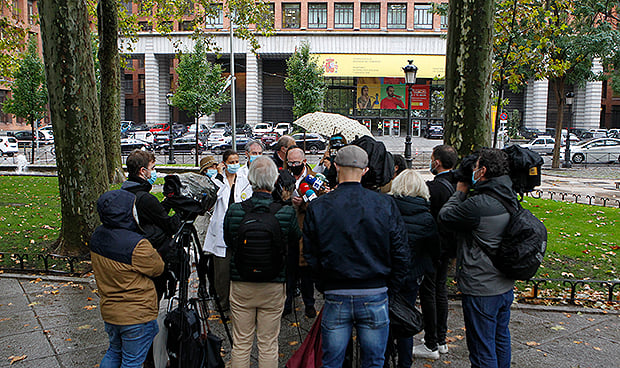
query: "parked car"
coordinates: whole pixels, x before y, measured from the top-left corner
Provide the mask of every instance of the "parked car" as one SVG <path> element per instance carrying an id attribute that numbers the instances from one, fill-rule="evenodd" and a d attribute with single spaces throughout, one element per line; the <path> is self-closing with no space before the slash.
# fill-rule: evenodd
<path id="1" fill-rule="evenodd" d="M 32 144 L 33 135 L 31 131 L 16 131 L 11 133 L 11 134 L 17 141 L 19 147 L 28 146 Z M 40 142 L 44 142 L 45 138 L 45 134 L 41 132 L 37 132 Z"/>
<path id="2" fill-rule="evenodd" d="M 134 122 L 132 121 L 121 121 L 120 123 L 121 133 L 128 132 L 126 131 L 132 130 L 132 129 L 134 126 Z"/>
<path id="3" fill-rule="evenodd" d="M 206 124 L 202 124 L 201 122 L 200 127 L 200 134 L 209 134 L 210 130 Z M 187 127 L 186 133 L 191 134 L 195 134 L 196 132 L 196 123 L 189 125 L 188 129 Z"/>
<path id="4" fill-rule="evenodd" d="M 147 142 L 147 143 L 151 144 L 155 142 L 155 134 L 149 131 L 135 131 L 131 132 L 127 132 L 127 138 L 132 138 Z"/>
<path id="5" fill-rule="evenodd" d="M 593 138 L 604 138 L 608 137 L 608 131 L 605 129 L 590 129 L 591 134 L 592 132 Z"/>
<path id="6" fill-rule="evenodd" d="M 232 133 L 232 129 L 229 123 L 227 122 L 217 122 L 213 124 L 214 125 L 210 128 L 210 132 L 220 133 L 224 134 L 228 133 L 228 134 Z"/>
<path id="7" fill-rule="evenodd" d="M 285 135 L 291 133 L 292 130 L 291 125 L 290 123 L 286 122 L 281 122 L 277 124 L 273 130 L 274 131 L 281 135 Z"/>
<path id="8" fill-rule="evenodd" d="M 522 126 L 519 130 L 519 134 L 525 138 L 528 139 L 532 139 L 536 138 L 541 135 L 545 134 L 541 131 L 535 128 L 523 127 Z"/>
<path id="9" fill-rule="evenodd" d="M 521 145 L 521 147 L 530 149 L 540 154 L 552 154 L 555 144 L 555 139 L 549 136 L 540 136 L 534 139 L 528 143 Z"/>
<path id="10" fill-rule="evenodd" d="M 215 154 L 220 154 L 229 149 L 232 149 L 232 143 L 230 139 L 227 142 L 211 146 L 211 151 Z M 245 145 L 253 138 L 247 137 L 237 137 L 236 142 L 236 152 L 245 152 Z"/>
<path id="11" fill-rule="evenodd" d="M 170 128 L 169 124 L 167 123 L 157 123 L 153 126 L 148 130 L 153 133 L 163 132 L 167 132 Z"/>
<path id="12" fill-rule="evenodd" d="M 252 127 L 248 124 L 241 124 L 236 127 L 236 135 L 241 136 L 252 137 Z"/>
<path id="13" fill-rule="evenodd" d="M 430 139 L 435 139 L 433 138 L 439 139 L 443 139 L 444 131 L 443 126 L 439 125 L 432 125 L 426 130 L 425 134 L 425 138 Z"/>
<path id="14" fill-rule="evenodd" d="M 142 141 L 138 139 L 132 138 L 125 138 L 121 139 L 121 152 L 124 153 L 129 153 L 135 149 L 147 150 L 151 150 L 153 148 L 152 147 L 148 142 Z"/>
<path id="15" fill-rule="evenodd" d="M 296 145 L 303 149 L 305 144 L 305 150 L 310 152 L 311 154 L 315 154 L 325 149 L 327 144 L 325 139 L 320 135 L 316 133 L 297 133 L 293 135 Z"/>
<path id="16" fill-rule="evenodd" d="M 255 125 L 253 129 L 253 133 L 256 138 L 262 138 L 262 137 L 265 133 L 269 133 L 273 131 L 273 127 L 271 123 L 259 123 Z"/>
<path id="17" fill-rule="evenodd" d="M 620 129 L 612 128 L 613 129 L 609 129 L 608 133 L 608 137 L 613 138 L 620 138 Z"/>
<path id="18" fill-rule="evenodd" d="M 18 153 L 18 142 L 16 138 L 15 137 L 7 136 L 0 136 L 0 156 L 2 156 L 6 155 L 10 157 L 11 157 Z"/>
<path id="19" fill-rule="evenodd" d="M 222 133 L 214 132 L 212 132 L 208 137 L 209 148 L 211 149 L 214 146 L 229 142 L 232 138 L 230 136 L 226 136 Z"/>
<path id="20" fill-rule="evenodd" d="M 276 132 L 268 132 L 263 134 L 261 138 L 260 138 L 265 147 L 269 147 L 274 143 L 280 138 L 280 135 Z"/>
<path id="21" fill-rule="evenodd" d="M 570 150 L 571 152 L 571 161 L 578 164 L 581 163 L 605 163 L 617 161 L 620 161 L 620 139 L 614 138 L 599 138 L 588 141 L 583 141 L 571 146 Z"/>
<path id="22" fill-rule="evenodd" d="M 179 137 L 183 135 L 188 132 L 188 128 L 186 125 L 182 124 L 173 124 L 172 127 L 172 133 L 173 137 Z M 195 132 L 195 127 L 194 130 Z"/>
<path id="23" fill-rule="evenodd" d="M 50 129 L 42 130 L 40 128 L 39 132 L 39 136 L 41 136 L 41 133 L 44 137 L 44 139 L 40 139 L 40 143 L 47 144 L 53 144 L 54 142 L 54 138 L 53 133 Z"/>
<path id="24" fill-rule="evenodd" d="M 177 138 L 173 140 L 173 148 L 174 152 L 188 152 L 192 154 L 196 154 L 196 142 L 195 137 L 191 137 L 183 136 L 184 137 Z M 157 147 L 157 151 L 163 154 L 167 154 L 169 149 L 169 144 L 163 144 Z M 205 148 L 205 144 L 200 140 L 198 142 L 198 153 L 204 152 Z"/>

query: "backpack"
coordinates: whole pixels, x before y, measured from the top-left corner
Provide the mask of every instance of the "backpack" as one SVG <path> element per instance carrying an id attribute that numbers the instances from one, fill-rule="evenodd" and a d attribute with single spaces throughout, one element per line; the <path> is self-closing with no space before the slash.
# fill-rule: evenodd
<path id="1" fill-rule="evenodd" d="M 518 280 L 527 280 L 535 275 L 543 260 L 547 245 L 547 230 L 543 223 L 528 210 L 523 208 L 519 202 L 517 210 L 502 197 L 493 192 L 483 192 L 496 199 L 506 208 L 510 215 L 510 219 L 504 231 L 499 247 L 496 249 L 490 249 L 485 246 L 480 247 L 490 259 L 495 267 L 506 276 L 511 279 Z"/>
<path id="2" fill-rule="evenodd" d="M 285 263 L 286 251 L 285 243 L 282 238 L 280 224 L 275 215 L 283 206 L 275 201 L 268 206 L 255 206 L 249 199 L 240 203 L 245 213 L 237 232 L 237 236 L 235 240 L 234 261 L 242 280 L 250 282 L 269 282 L 278 276 L 284 267 Z"/>
<path id="3" fill-rule="evenodd" d="M 510 170 L 510 177 L 513 184 L 513 190 L 522 197 L 524 193 L 532 192 L 534 188 L 541 185 L 541 166 L 543 165 L 544 161 L 539 154 L 529 149 L 524 148 L 518 145 L 513 145 L 502 149 L 508 155 Z"/>
<path id="4" fill-rule="evenodd" d="M 381 142 L 377 141 L 373 138 L 369 136 L 363 136 L 351 142 L 352 145 L 356 145 L 365 150 L 368 155 L 368 163 L 369 171 L 362 177 L 361 184 L 366 188 L 375 188 L 383 186 L 390 182 L 392 180 L 394 172 L 394 160 L 392 154 L 386 150 L 385 145 Z"/>

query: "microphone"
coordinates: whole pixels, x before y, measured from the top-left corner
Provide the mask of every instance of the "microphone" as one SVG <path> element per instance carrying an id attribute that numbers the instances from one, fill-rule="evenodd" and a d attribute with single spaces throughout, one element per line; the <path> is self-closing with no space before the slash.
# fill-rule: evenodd
<path id="1" fill-rule="evenodd" d="M 304 182 L 301 182 L 299 190 L 301 195 L 305 202 L 309 202 L 317 198 L 317 196 L 315 192 L 311 189 L 310 188 L 308 184 Z"/>
<path id="2" fill-rule="evenodd" d="M 318 191 L 323 189 L 327 189 L 325 182 L 324 182 L 318 178 L 311 175 L 307 175 L 304 180 L 314 189 Z"/>

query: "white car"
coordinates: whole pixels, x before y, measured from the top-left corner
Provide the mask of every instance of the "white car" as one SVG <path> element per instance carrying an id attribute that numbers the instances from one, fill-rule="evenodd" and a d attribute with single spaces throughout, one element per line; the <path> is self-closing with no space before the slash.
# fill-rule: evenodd
<path id="1" fill-rule="evenodd" d="M 0 156 L 2 156 L 6 155 L 11 157 L 18 153 L 18 143 L 16 139 L 16 138 L 8 136 L 0 136 Z"/>
<path id="2" fill-rule="evenodd" d="M 210 150 L 212 147 L 226 143 L 228 143 L 232 140 L 230 136 L 224 136 L 224 134 L 215 132 L 216 133 L 211 133 L 208 137 L 208 145 Z"/>
<path id="3" fill-rule="evenodd" d="M 39 132 L 39 137 L 43 136 L 43 139 L 40 139 L 40 143 L 45 144 L 52 144 L 54 143 L 54 139 L 53 132 L 51 129 L 40 129 Z"/>
<path id="4" fill-rule="evenodd" d="M 617 161 L 620 161 L 620 139 L 612 138 L 600 138 L 581 142 L 570 146 L 571 157 L 571 161 L 578 164 L 581 163 L 605 163 Z"/>
<path id="5" fill-rule="evenodd" d="M 254 137 L 259 138 L 260 138 L 266 133 L 272 132 L 273 128 L 271 124 L 267 123 L 259 123 L 255 125 L 253 129 L 253 133 Z"/>
<path id="6" fill-rule="evenodd" d="M 280 136 L 288 134 L 292 131 L 291 129 L 291 125 L 290 123 L 280 122 L 282 123 L 278 123 L 273 130 L 273 131 L 278 133 Z"/>
<path id="7" fill-rule="evenodd" d="M 555 139 L 549 136 L 541 136 L 534 139 L 528 143 L 521 145 L 521 147 L 530 149 L 540 154 L 552 154 L 555 144 Z"/>
<path id="8" fill-rule="evenodd" d="M 155 136 L 152 132 L 148 131 L 134 131 L 128 133 L 128 138 L 132 138 L 152 144 L 155 142 Z M 167 132 L 166 135 L 168 134 Z"/>

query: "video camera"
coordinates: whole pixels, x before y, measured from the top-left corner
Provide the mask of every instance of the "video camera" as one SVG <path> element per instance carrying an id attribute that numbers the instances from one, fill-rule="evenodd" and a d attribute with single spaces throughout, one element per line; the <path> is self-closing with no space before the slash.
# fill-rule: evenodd
<path id="1" fill-rule="evenodd" d="M 208 177 L 194 173 L 184 173 L 180 174 L 167 175 L 164 179 L 163 193 L 165 197 L 161 204 L 166 208 L 172 208 L 179 214 L 184 221 L 195 220 L 197 216 L 205 214 L 207 210 L 213 207 L 217 199 L 217 187 Z"/>

